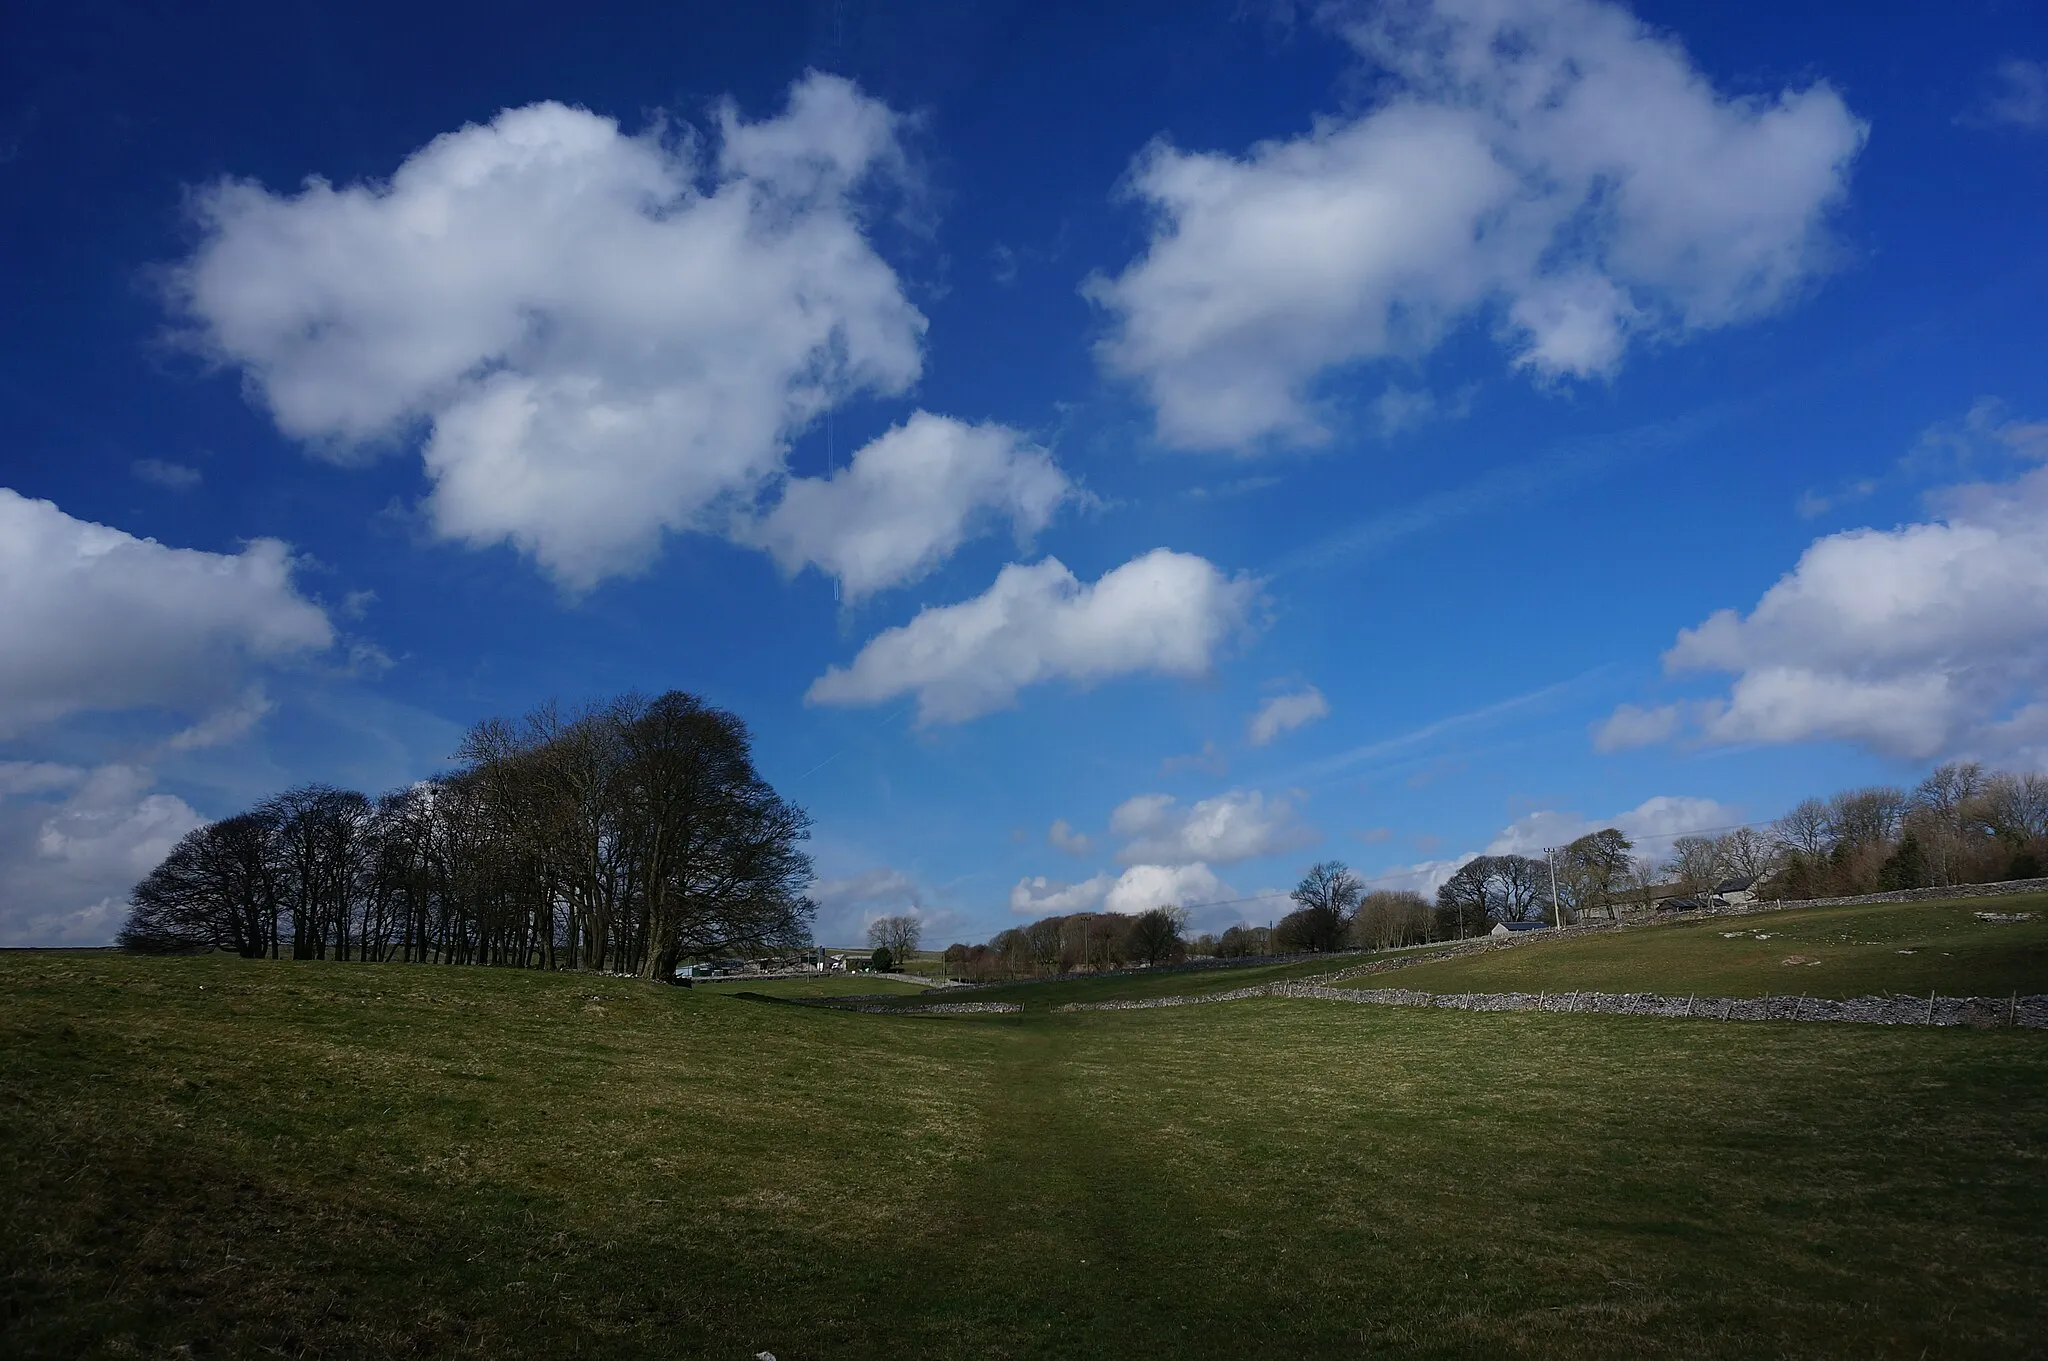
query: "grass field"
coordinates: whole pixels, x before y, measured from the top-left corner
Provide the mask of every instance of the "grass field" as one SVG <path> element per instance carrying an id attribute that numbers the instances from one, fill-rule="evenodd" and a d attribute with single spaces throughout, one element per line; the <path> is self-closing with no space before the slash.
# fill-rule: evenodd
<path id="1" fill-rule="evenodd" d="M 817 976 L 750 980 L 742 976 L 695 982 L 693 990 L 727 994 L 750 992 L 774 996 L 800 997 L 897 996 L 924 998 L 934 995 L 935 990 L 918 984 L 865 975 L 823 974 Z"/>
<path id="2" fill-rule="evenodd" d="M 919 1020 L 767 1005 L 706 990 L 495 970 L 79 955 L 0 955 L 0 1354 L 25 1357 L 142 1356 L 813 1357 L 1946 1357 L 2039 1355 L 2048 1319 L 2048 1046 L 2033 1032 L 1710 1023 L 1363 1008 L 1281 999 L 1154 1011 Z"/>
<path id="3" fill-rule="evenodd" d="M 1100 975 L 979 985 L 968 991 L 948 992 L 942 997 L 932 992 L 905 1003 L 911 1006 L 923 1001 L 999 1001 L 1020 1003 L 1027 1012 L 1049 1010 L 1069 1003 L 1143 999 L 1163 996 L 1196 995 L 1233 990 L 1276 981 L 1303 979 L 1330 974 L 1365 957 L 1354 953 L 1274 964 L 1229 965 L 1206 968 L 1122 972 Z"/>
<path id="4" fill-rule="evenodd" d="M 1354 987 L 1397 986 L 1437 992 L 1554 992 L 1575 990 L 1745 997 L 1794 994 L 1839 998 L 1891 993 L 2000 996 L 2048 993 L 2048 895 L 1935 902 L 1854 905 L 1666 923 L 1601 934 L 1524 942 L 1512 948 L 1412 966 L 1397 973 L 1351 980 Z M 1996 924 L 1977 919 L 1977 912 L 2035 913 L 2032 921 Z"/>

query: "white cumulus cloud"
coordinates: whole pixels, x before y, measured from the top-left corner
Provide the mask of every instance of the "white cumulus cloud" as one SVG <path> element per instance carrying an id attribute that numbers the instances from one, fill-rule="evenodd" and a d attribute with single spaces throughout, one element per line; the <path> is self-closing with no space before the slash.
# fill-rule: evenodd
<path id="1" fill-rule="evenodd" d="M 320 652 L 335 641 L 326 613 L 298 593 L 292 581 L 292 559 L 284 543 L 256 539 L 236 555 L 175 548 L 69 516 L 53 504 L 0 488 L 0 672 L 0 737 L 81 712 L 142 708 L 191 709 L 219 704 L 236 692 L 250 666 Z"/>
<path id="2" fill-rule="evenodd" d="M 920 949 L 943 949 L 946 942 L 941 938 L 962 926 L 960 913 L 938 900 L 941 896 L 910 873 L 885 865 L 855 874 L 813 880 L 806 893 L 818 907 L 812 937 L 827 947 L 864 947 L 868 924 L 883 916 L 909 915 L 918 919 L 923 931 Z"/>
<path id="3" fill-rule="evenodd" d="M 870 639 L 847 668 L 833 667 L 809 687 L 808 702 L 835 705 L 875 704 L 906 693 L 917 695 L 919 724 L 961 722 L 1013 704 L 1020 688 L 1060 678 L 1084 684 L 1134 672 L 1189 677 L 1205 674 L 1222 643 L 1246 625 L 1258 584 L 1247 577 L 1231 578 L 1201 557 L 1159 548 L 1110 571 L 1092 585 L 1079 581 L 1057 558 L 1006 566 L 985 594 L 959 604 L 926 608 L 909 622 Z"/>
<path id="4" fill-rule="evenodd" d="M 858 450 L 847 467 L 826 478 L 790 479 L 777 506 L 760 521 L 741 524 L 739 537 L 768 549 L 791 575 L 809 564 L 839 579 L 850 601 L 920 578 L 961 545 L 982 521 L 1006 519 L 1021 544 L 1043 529 L 1074 488 L 1045 451 L 1033 446 L 1017 431 L 995 424 L 973 425 L 923 411 Z"/>
<path id="5" fill-rule="evenodd" d="M 1331 710 L 1328 702 L 1318 688 L 1310 686 L 1303 691 L 1275 696 L 1263 703 L 1249 722 L 1248 737 L 1253 746 L 1265 746 L 1282 734 L 1327 716 Z"/>
<path id="6" fill-rule="evenodd" d="M 1675 704 L 1647 707 L 1623 703 L 1606 719 L 1593 726 L 1593 740 L 1597 751 L 1608 752 L 1647 745 L 1666 740 L 1678 732 L 1685 722 L 1686 706 Z"/>
<path id="7" fill-rule="evenodd" d="M 94 945 L 109 942 L 126 918 L 128 891 L 157 865 L 182 836 L 206 822 L 179 797 L 155 790 L 151 770 L 117 763 L 89 769 L 17 762 L 0 764 L 0 945 Z"/>
<path id="8" fill-rule="evenodd" d="M 1009 894 L 1009 908 L 1017 916 L 1029 919 L 1099 910 L 1136 915 L 1160 907 L 1189 908 L 1189 932 L 1218 931 L 1236 922 L 1265 921 L 1283 915 L 1294 907 L 1285 894 L 1270 888 L 1243 895 L 1203 863 L 1175 865 L 1135 864 L 1116 875 L 1100 874 L 1074 884 L 1037 875 L 1020 879 Z"/>
<path id="9" fill-rule="evenodd" d="M 1421 0 L 1327 13 L 1385 80 L 1377 105 L 1357 118 L 1323 117 L 1304 135 L 1259 144 L 1241 156 L 1154 144 L 1133 166 L 1128 184 L 1155 220 L 1147 251 L 1118 276 L 1092 278 L 1085 290 L 1115 323 L 1097 353 L 1109 370 L 1137 382 L 1155 406 L 1160 437 L 1175 446 L 1243 448 L 1271 439 L 1310 443 L 1326 435 L 1316 404 L 1317 380 L 1344 364 L 1425 354 L 1468 318 L 1490 316 L 1514 363 L 1543 379 L 1612 375 L 1632 343 L 1730 325 L 1775 309 L 1828 266 L 1827 213 L 1841 198 L 1867 129 L 1824 82 L 1760 97 L 1720 94 L 1678 46 L 1606 0 Z"/>
<path id="10" fill-rule="evenodd" d="M 1564 845 L 1580 837 L 1612 826 L 1638 843 L 1638 855 L 1660 856 L 1677 836 L 1730 828 L 1741 821 L 1739 809 L 1711 799 L 1689 796 L 1654 796 L 1636 807 L 1603 819 L 1590 819 L 1571 811 L 1545 809 L 1526 814 L 1509 824 L 1485 847 L 1485 854 L 1541 855 L 1543 847 Z"/>
<path id="11" fill-rule="evenodd" d="M 1318 833 L 1297 821 L 1295 807 L 1285 798 L 1268 799 L 1258 791 L 1233 791 L 1181 808 L 1171 795 L 1141 794 L 1120 805 L 1111 816 L 1112 831 L 1130 839 L 1117 856 L 1125 864 L 1187 865 L 1202 862 L 1224 864 L 1292 850 L 1314 841 Z"/>
<path id="12" fill-rule="evenodd" d="M 865 186 L 902 172 L 898 117 L 845 80 L 813 72 L 792 87 L 785 112 L 757 123 L 720 108 L 715 153 L 699 138 L 623 134 L 614 120 L 554 102 L 533 104 L 438 137 L 403 161 L 388 180 L 335 187 L 316 177 L 292 194 L 244 181 L 218 182 L 196 198 L 202 244 L 175 273 L 174 296 L 210 353 L 244 370 L 249 388 L 286 434 L 337 455 L 423 433 L 430 521 L 443 536 L 476 545 L 513 543 L 571 590 L 646 564 L 665 530 L 726 527 L 733 501 L 746 502 L 781 473 L 786 439 L 855 390 L 898 393 L 918 377 L 923 319 L 864 235 L 856 202 Z"/>
<path id="13" fill-rule="evenodd" d="M 1032 919 L 1092 910 L 1098 907 L 1116 881 L 1115 876 L 1100 874 L 1079 882 L 1069 882 L 1041 876 L 1028 876 L 1020 879 L 1010 890 L 1008 903 L 1012 912 Z"/>
<path id="14" fill-rule="evenodd" d="M 1917 760 L 1963 752 L 2040 762 L 2048 753 L 2042 696 L 2048 692 L 2048 467 L 2006 483 L 1954 487 L 1932 498 L 1941 518 L 1887 529 L 1859 529 L 1819 538 L 1747 614 L 1723 609 L 1680 635 L 1665 657 L 1667 670 L 1733 673 L 1726 696 L 1646 711 L 1624 705 L 1598 736 L 1612 746 L 1664 737 L 1690 721 L 1704 740 L 1723 743 L 1843 739 L 1885 754 Z"/>
<path id="15" fill-rule="evenodd" d="M 1204 863 L 1178 865 L 1136 864 L 1126 869 L 1109 888 L 1104 899 L 1106 910 L 1128 914 L 1142 913 L 1160 907 L 1182 907 L 1228 900 L 1239 896 Z"/>

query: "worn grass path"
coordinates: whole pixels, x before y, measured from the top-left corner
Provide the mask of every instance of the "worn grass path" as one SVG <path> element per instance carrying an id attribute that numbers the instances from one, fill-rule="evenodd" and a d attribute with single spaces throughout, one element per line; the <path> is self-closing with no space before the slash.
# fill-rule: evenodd
<path id="1" fill-rule="evenodd" d="M 0 1347 L 8 1357 L 296 1356 L 958 1358 L 2031 1356 L 2048 1330 L 2048 1046 L 2040 1035 L 1310 1007 L 1277 1000 L 1145 1012 L 927 1019 L 842 1013 L 608 980 L 503 971 L 8 955 L 0 958 Z"/>

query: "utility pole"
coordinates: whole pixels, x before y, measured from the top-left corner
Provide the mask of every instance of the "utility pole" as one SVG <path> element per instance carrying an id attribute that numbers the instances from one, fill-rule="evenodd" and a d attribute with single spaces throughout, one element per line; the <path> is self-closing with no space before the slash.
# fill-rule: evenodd
<path id="1" fill-rule="evenodd" d="M 1554 929 L 1562 926 L 1561 908 L 1558 899 L 1557 884 L 1554 859 L 1555 847 L 1545 847 L 1546 860 L 1549 870 L 1552 894 L 1551 898 L 1552 916 L 1552 925 Z"/>

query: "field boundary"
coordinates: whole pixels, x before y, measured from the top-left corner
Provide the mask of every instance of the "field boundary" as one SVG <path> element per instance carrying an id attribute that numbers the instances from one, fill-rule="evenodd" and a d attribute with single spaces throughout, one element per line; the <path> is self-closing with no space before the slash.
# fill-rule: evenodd
<path id="1" fill-rule="evenodd" d="M 1485 1012 L 1541 1011 L 1724 1021 L 1795 1021 L 1903 1025 L 2048 1028 L 2048 995 L 2011 996 L 2007 998 L 1895 996 L 1837 999 L 1791 996 L 1737 998 L 1601 992 L 1436 994 L 1408 989 L 1345 989 L 1310 983 L 1280 982 L 1223 993 L 1066 1004 L 1052 1009 L 1063 1012 L 1133 1010 L 1241 1000 L 1262 996 Z"/>
<path id="2" fill-rule="evenodd" d="M 1023 1004 L 1015 1002 L 989 1001 L 940 1002 L 915 1005 L 889 1005 L 873 999 L 878 995 L 831 997 L 786 997 L 751 991 L 740 991 L 726 994 L 736 999 L 792 1006 L 872 1014 L 913 1016 L 971 1014 L 1007 1014 L 1023 1012 Z"/>

